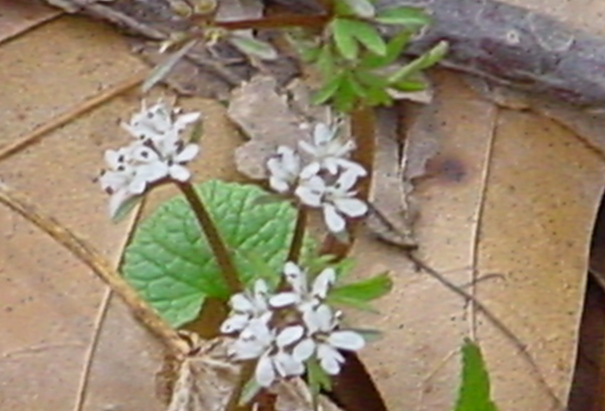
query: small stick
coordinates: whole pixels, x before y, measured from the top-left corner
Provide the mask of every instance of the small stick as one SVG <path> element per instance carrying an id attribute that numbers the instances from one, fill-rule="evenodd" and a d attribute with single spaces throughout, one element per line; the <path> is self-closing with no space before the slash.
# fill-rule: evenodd
<path id="1" fill-rule="evenodd" d="M 41 137 L 58 128 L 68 123 L 78 116 L 85 113 L 127 90 L 142 82 L 148 74 L 148 70 L 144 72 L 138 73 L 127 79 L 111 87 L 74 108 L 60 115 L 32 131 L 32 132 L 5 146 L 0 148 L 0 160 L 1 160 L 13 154 L 38 141 Z"/>
<path id="2" fill-rule="evenodd" d="M 51 217 L 41 214 L 34 205 L 21 194 L 11 189 L 6 185 L 0 182 L 0 202 L 19 214 L 46 233 L 59 243 L 65 247 L 75 256 L 83 262 L 124 301 L 137 319 L 176 355 L 182 355 L 189 351 L 186 342 L 179 337 L 177 331 L 173 329 L 144 301 L 139 297 L 133 288 L 113 269 L 108 261 L 96 250 L 82 239 Z"/>

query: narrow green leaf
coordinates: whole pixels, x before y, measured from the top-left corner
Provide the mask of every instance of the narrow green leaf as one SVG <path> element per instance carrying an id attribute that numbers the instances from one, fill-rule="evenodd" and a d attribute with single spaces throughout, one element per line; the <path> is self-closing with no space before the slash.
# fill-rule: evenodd
<path id="1" fill-rule="evenodd" d="M 322 75 L 327 78 L 332 77 L 336 71 L 336 67 L 333 50 L 330 44 L 326 42 L 321 49 L 316 62 L 316 66 Z"/>
<path id="2" fill-rule="evenodd" d="M 330 100 L 339 89 L 344 78 L 344 73 L 340 73 L 340 74 L 330 80 L 326 83 L 313 95 L 312 102 L 313 104 L 318 105 L 323 104 Z"/>
<path id="3" fill-rule="evenodd" d="M 386 46 L 386 54 L 382 56 L 371 54 L 367 54 L 363 59 L 360 66 L 368 68 L 378 68 L 385 67 L 395 62 L 402 54 L 404 49 L 409 42 L 412 36 L 412 32 L 408 31 L 402 30 L 389 41 Z"/>
<path id="4" fill-rule="evenodd" d="M 137 227 L 132 240 L 126 249 L 122 271 L 125 278 L 154 309 L 174 327 L 178 327 L 196 318 L 207 296 L 227 300 L 229 292 L 211 249 L 202 233 L 190 207 L 182 196 L 177 196 L 161 205 L 144 221 Z M 279 278 L 288 252 L 296 216 L 296 210 L 287 202 L 259 205 L 255 205 L 256 198 L 267 194 L 256 186 L 216 181 L 211 180 L 196 187 L 228 248 L 239 251 L 233 255 L 234 263 L 244 285 L 263 276 L 269 271 Z M 260 270 L 257 261 L 249 259 L 250 254 L 261 260 L 270 268 Z M 310 240 L 306 240 L 303 257 L 310 251 Z"/>
<path id="5" fill-rule="evenodd" d="M 395 84 L 419 72 L 424 69 L 428 68 L 435 64 L 444 57 L 449 47 L 445 41 L 441 41 L 430 50 L 412 61 L 391 75 L 388 79 L 390 84 Z"/>
<path id="6" fill-rule="evenodd" d="M 431 20 L 422 8 L 408 7 L 398 7 L 384 10 L 377 15 L 374 20 L 382 24 L 403 25 L 412 28 L 418 28 L 430 24 Z"/>
<path id="7" fill-rule="evenodd" d="M 480 349 L 476 344 L 467 338 L 462 348 L 462 379 L 456 404 L 455 411 L 497 411 L 497 407 L 490 397 L 490 381 Z"/>
<path id="8" fill-rule="evenodd" d="M 250 56 L 257 57 L 264 60 L 274 60 L 278 58 L 278 53 L 272 45 L 266 42 L 248 36 L 232 33 L 228 40 L 232 44 L 242 52 Z"/>
<path id="9" fill-rule="evenodd" d="M 200 118 L 194 123 L 189 136 L 189 143 L 199 143 L 202 137 L 204 129 L 203 126 L 203 122 L 202 118 Z"/>
<path id="10" fill-rule="evenodd" d="M 142 201 L 144 197 L 142 195 L 138 195 L 130 198 L 120 205 L 116 212 L 112 217 L 111 220 L 113 223 L 117 223 L 123 221 L 138 204 Z"/>
<path id="11" fill-rule="evenodd" d="M 350 300 L 355 300 L 365 302 L 374 300 L 383 296 L 391 290 L 393 285 L 392 281 L 389 275 L 385 272 L 368 279 L 353 283 L 335 286 L 330 292 L 330 298 L 344 298 Z"/>
<path id="12" fill-rule="evenodd" d="M 426 82 L 422 79 L 406 79 L 389 85 L 390 87 L 399 91 L 406 92 L 412 92 L 425 90 L 427 86 Z"/>
<path id="13" fill-rule="evenodd" d="M 315 357 L 312 357 L 306 361 L 307 376 L 307 380 L 311 393 L 315 399 L 319 394 L 322 389 L 328 392 L 332 390 L 332 385 L 330 377 L 323 369 L 320 365 Z"/>
<path id="14" fill-rule="evenodd" d="M 365 0 L 337 0 L 335 6 L 335 11 L 337 15 L 355 15 L 362 18 L 372 18 L 375 14 L 375 8 L 371 1 Z"/>
<path id="15" fill-rule="evenodd" d="M 354 37 L 355 25 L 351 25 L 352 20 L 340 18 L 335 18 L 331 24 L 331 26 L 334 42 L 340 54 L 346 59 L 351 60 L 355 60 L 358 55 L 358 44 Z"/>
<path id="16" fill-rule="evenodd" d="M 142 85 L 142 92 L 146 93 L 154 86 L 161 81 L 166 78 L 169 73 L 180 60 L 197 44 L 198 40 L 194 39 L 185 44 L 184 46 L 172 54 L 165 60 L 154 68 Z"/>
<path id="17" fill-rule="evenodd" d="M 377 55 L 384 56 L 387 52 L 387 47 L 385 42 L 375 27 L 371 24 L 360 21 L 348 20 L 346 24 L 349 25 L 349 28 L 352 32 L 354 37 L 369 50 Z"/>
<path id="18" fill-rule="evenodd" d="M 256 395 L 264 388 L 258 384 L 255 377 L 252 377 L 245 385 L 242 390 L 238 404 L 241 408 L 242 407 L 250 403 Z"/>

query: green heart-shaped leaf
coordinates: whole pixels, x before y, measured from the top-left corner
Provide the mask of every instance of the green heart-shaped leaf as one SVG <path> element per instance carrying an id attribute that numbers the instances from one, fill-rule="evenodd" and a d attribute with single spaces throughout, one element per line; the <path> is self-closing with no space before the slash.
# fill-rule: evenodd
<path id="1" fill-rule="evenodd" d="M 229 292 L 210 248 L 189 206 L 183 197 L 179 196 L 164 203 L 147 219 L 137 227 L 134 237 L 126 250 L 122 271 L 125 278 L 172 326 L 178 327 L 196 318 L 207 296 L 228 299 Z M 259 204 L 257 199 L 268 194 L 257 186 L 215 181 L 208 181 L 196 187 L 226 245 L 230 249 L 242 283 L 246 284 L 260 276 L 275 284 L 279 279 L 289 248 L 296 215 L 295 209 L 286 202 Z M 311 244 L 307 239 L 302 257 L 309 255 Z M 260 268 L 259 261 L 263 262 L 264 267 Z M 274 278 L 266 278 L 269 272 Z"/>

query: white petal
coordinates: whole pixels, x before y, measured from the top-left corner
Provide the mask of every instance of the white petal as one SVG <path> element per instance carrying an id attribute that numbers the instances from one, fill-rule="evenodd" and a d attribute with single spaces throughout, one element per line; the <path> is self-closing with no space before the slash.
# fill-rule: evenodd
<path id="1" fill-rule="evenodd" d="M 123 153 L 121 153 L 115 150 L 106 150 L 104 154 L 104 158 L 109 167 L 113 168 L 114 169 L 118 167 L 119 165 L 123 163 L 124 159 L 120 162 L 121 157 L 123 158 Z"/>
<path id="2" fill-rule="evenodd" d="M 311 155 L 311 156 L 316 157 L 318 153 L 318 152 L 317 148 L 313 145 L 303 140 L 299 141 L 299 147 L 304 151 Z"/>
<path id="3" fill-rule="evenodd" d="M 361 165 L 353 161 L 345 159 L 340 158 L 336 160 L 337 164 L 345 170 L 345 172 L 354 174 L 357 178 L 367 176 L 367 170 Z"/>
<path id="4" fill-rule="evenodd" d="M 240 360 L 247 360 L 257 358 L 264 352 L 266 351 L 267 347 L 266 345 L 260 343 L 256 340 L 251 340 L 240 338 L 233 342 L 229 348 L 229 353 L 237 359 Z"/>
<path id="5" fill-rule="evenodd" d="M 306 273 L 301 270 L 299 266 L 292 262 L 286 262 L 283 273 L 286 280 L 288 284 L 292 287 L 293 291 L 299 294 L 307 293 L 307 282 Z"/>
<path id="6" fill-rule="evenodd" d="M 368 207 L 366 203 L 360 199 L 352 198 L 342 198 L 340 199 L 334 199 L 333 202 L 336 208 L 341 212 L 351 217 L 359 217 L 363 215 L 368 211 Z"/>
<path id="7" fill-rule="evenodd" d="M 266 352 L 259 360 L 255 370 L 255 378 L 259 385 L 266 387 L 271 385 L 275 378 L 275 372 L 271 358 Z"/>
<path id="8" fill-rule="evenodd" d="M 288 191 L 289 191 L 290 187 L 288 183 L 284 180 L 280 178 L 274 176 L 270 176 L 269 180 L 269 184 L 271 188 L 275 191 L 279 193 L 284 193 Z"/>
<path id="9" fill-rule="evenodd" d="M 220 330 L 222 333 L 229 334 L 235 332 L 240 331 L 245 328 L 249 321 L 249 316 L 242 314 L 235 314 L 227 318 L 222 324 Z"/>
<path id="10" fill-rule="evenodd" d="M 169 173 L 170 177 L 177 181 L 184 182 L 188 180 L 191 176 L 191 174 L 189 170 L 185 167 L 181 165 L 175 164 L 174 164 L 169 167 Z"/>
<path id="11" fill-rule="evenodd" d="M 323 332 L 330 332 L 334 328 L 335 324 L 334 314 L 329 306 L 325 304 L 321 304 L 315 311 L 315 320 L 319 330 Z"/>
<path id="12" fill-rule="evenodd" d="M 310 338 L 306 338 L 297 344 L 292 351 L 292 355 L 293 359 L 300 362 L 304 362 L 308 359 L 314 354 L 316 345 L 314 341 Z"/>
<path id="13" fill-rule="evenodd" d="M 326 268 L 316 277 L 313 283 L 312 290 L 312 295 L 322 299 L 326 298 L 327 293 L 331 285 L 335 283 L 336 275 L 334 268 Z"/>
<path id="14" fill-rule="evenodd" d="M 337 173 L 339 169 L 339 163 L 337 158 L 330 157 L 323 160 L 323 168 L 325 168 L 329 173 L 333 175 L 337 174 Z"/>
<path id="15" fill-rule="evenodd" d="M 301 361 L 296 361 L 293 356 L 282 351 L 280 351 L 274 356 L 274 360 L 273 360 L 275 367 L 280 375 L 284 377 L 302 375 L 304 372 L 304 366 Z"/>
<path id="16" fill-rule="evenodd" d="M 316 183 L 308 183 L 315 179 L 311 178 L 297 187 L 295 191 L 295 195 L 300 199 L 302 203 L 312 207 L 319 207 L 324 193 L 324 189 L 319 189 L 313 186 Z M 320 179 L 322 178 L 317 177 L 319 180 L 324 181 Z"/>
<path id="17" fill-rule="evenodd" d="M 266 282 L 262 279 L 257 279 L 254 284 L 254 292 L 255 298 L 266 297 L 266 296 L 268 292 L 268 287 Z"/>
<path id="18" fill-rule="evenodd" d="M 335 189 L 340 192 L 345 192 L 349 190 L 354 186 L 358 179 L 358 175 L 351 171 L 344 171 L 339 177 L 335 184 Z"/>
<path id="19" fill-rule="evenodd" d="M 335 349 L 329 345 L 325 344 L 319 344 L 317 348 L 317 356 L 323 369 L 330 375 L 337 375 L 340 371 L 340 364 L 344 362 L 344 357 Z"/>
<path id="20" fill-rule="evenodd" d="M 199 112 L 190 112 L 192 113 L 188 113 L 181 115 L 178 116 L 174 124 L 174 128 L 179 131 L 181 131 L 189 124 L 196 122 L 201 117 L 201 113 Z"/>
<path id="21" fill-rule="evenodd" d="M 297 293 L 293 292 L 283 292 L 273 296 L 269 299 L 269 303 L 272 307 L 279 308 L 298 303 L 300 301 L 300 297 Z"/>
<path id="22" fill-rule="evenodd" d="M 324 220 L 330 232 L 335 233 L 340 233 L 344 231 L 346 227 L 346 222 L 344 218 L 338 213 L 336 207 L 331 204 L 323 204 L 323 214 Z"/>
<path id="23" fill-rule="evenodd" d="M 317 175 L 321 168 L 321 166 L 319 162 L 315 161 L 309 164 L 302 169 L 299 175 L 300 178 L 305 180 Z"/>
<path id="24" fill-rule="evenodd" d="M 230 300 L 230 305 L 233 310 L 241 312 L 252 312 L 253 308 L 254 308 L 253 304 L 247 296 L 243 293 L 233 294 Z"/>
<path id="25" fill-rule="evenodd" d="M 297 341 L 303 336 L 304 332 L 304 328 L 300 325 L 296 325 L 294 326 L 289 326 L 283 329 L 278 335 L 276 339 L 276 345 L 280 348 L 285 347 Z"/>
<path id="26" fill-rule="evenodd" d="M 324 145 L 331 141 L 334 138 L 336 130 L 330 128 L 327 124 L 321 123 L 317 123 L 314 129 L 313 135 L 313 139 L 316 146 Z"/>
<path id="27" fill-rule="evenodd" d="M 365 346 L 365 341 L 362 336 L 358 333 L 353 331 L 333 331 L 328 337 L 327 342 L 334 347 L 346 350 L 353 351 L 357 351 Z"/>
<path id="28" fill-rule="evenodd" d="M 183 150 L 174 157 L 174 161 L 179 163 L 191 161 L 199 152 L 200 148 L 197 144 L 187 144 L 183 149 Z"/>

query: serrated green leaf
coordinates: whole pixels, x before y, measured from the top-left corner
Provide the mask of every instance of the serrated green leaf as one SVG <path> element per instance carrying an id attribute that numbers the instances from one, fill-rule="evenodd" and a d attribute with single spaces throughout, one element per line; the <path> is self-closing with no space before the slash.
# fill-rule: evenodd
<path id="1" fill-rule="evenodd" d="M 338 298 L 363 302 L 371 301 L 381 297 L 388 293 L 392 288 L 393 283 L 388 273 L 381 273 L 371 278 L 353 283 L 338 285 L 331 289 L 329 294 L 330 298 Z"/>
<path id="2" fill-rule="evenodd" d="M 196 318 L 206 297 L 229 298 L 229 292 L 211 251 L 190 208 L 181 195 L 164 203 L 137 227 L 133 239 L 126 249 L 122 272 L 125 278 L 155 310 L 173 326 L 178 327 Z M 267 194 L 257 186 L 213 181 L 208 181 L 196 187 L 228 248 L 241 251 L 233 255 L 234 262 L 244 285 L 264 274 L 258 272 L 258 265 L 245 256 L 253 255 L 265 261 L 276 276 L 280 276 L 289 248 L 296 215 L 295 209 L 286 202 L 261 205 L 255 205 L 256 198 Z M 310 240 L 306 240 L 303 257 L 310 251 Z"/>
<path id="3" fill-rule="evenodd" d="M 461 383 L 456 404 L 455 411 L 497 411 L 497 407 L 490 397 L 490 381 L 480 349 L 476 344 L 467 338 L 462 348 L 462 374 Z"/>
<path id="4" fill-rule="evenodd" d="M 141 87 L 143 93 L 147 93 L 150 89 L 165 78 L 179 61 L 197 44 L 198 40 L 194 39 L 185 44 L 184 46 L 172 54 L 165 60 L 156 66 L 151 72 Z"/>
<path id="5" fill-rule="evenodd" d="M 412 61 L 388 77 L 389 84 L 394 84 L 406 79 L 424 69 L 431 67 L 444 57 L 449 47 L 445 41 L 441 41 L 430 50 Z"/>
<path id="6" fill-rule="evenodd" d="M 366 18 L 372 18 L 375 14 L 375 8 L 371 1 L 365 0 L 339 0 L 335 2 L 335 13 L 338 15 L 355 15 L 359 17 Z"/>
<path id="7" fill-rule="evenodd" d="M 257 57 L 264 60 L 274 60 L 278 58 L 278 53 L 272 45 L 264 41 L 259 40 L 252 37 L 236 34 L 232 34 L 227 40 L 242 52 L 250 56 Z"/>
<path id="8" fill-rule="evenodd" d="M 431 21 L 430 18 L 423 9 L 412 7 L 397 7 L 395 8 L 385 9 L 376 16 L 374 20 L 382 24 L 403 25 L 412 28 L 417 28 L 428 25 Z"/>
<path id="9" fill-rule="evenodd" d="M 358 55 L 358 44 L 354 36 L 355 25 L 350 23 L 353 22 L 349 19 L 335 18 L 331 24 L 331 26 L 334 42 L 339 53 L 346 59 L 351 60 L 355 60 Z"/>

